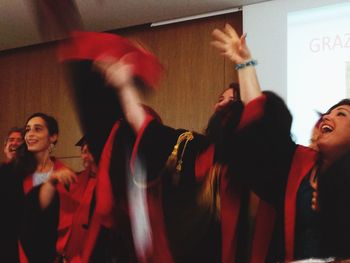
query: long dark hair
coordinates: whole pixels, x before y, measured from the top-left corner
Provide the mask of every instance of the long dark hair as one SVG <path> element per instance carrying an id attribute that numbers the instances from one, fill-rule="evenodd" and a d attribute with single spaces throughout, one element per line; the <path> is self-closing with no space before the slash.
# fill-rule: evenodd
<path id="1" fill-rule="evenodd" d="M 211 117 L 205 130 L 205 134 L 211 143 L 214 143 L 216 147 L 216 157 L 217 161 L 222 162 L 226 162 L 228 157 L 229 145 L 228 140 L 232 135 L 237 127 L 239 123 L 244 106 L 240 98 L 240 94 L 239 85 L 236 83 L 231 83 L 229 87 L 223 91 L 224 92 L 229 89 L 233 89 L 234 100 L 231 104 L 226 107 L 215 112 Z"/>
<path id="2" fill-rule="evenodd" d="M 344 99 L 341 100 L 330 108 L 331 109 L 327 109 L 329 110 L 324 114 L 323 115 L 329 114 L 332 110 L 342 105 L 346 105 L 350 106 L 350 99 L 348 98 Z"/>
<path id="3" fill-rule="evenodd" d="M 241 101 L 240 91 L 240 87 L 238 83 L 233 82 L 231 83 L 230 84 L 228 89 L 231 89 L 233 90 L 233 95 L 235 99 L 235 101 Z M 227 89 L 226 89 L 222 94 L 224 93 Z"/>
<path id="4" fill-rule="evenodd" d="M 26 143 L 22 143 L 16 150 L 16 156 L 13 162 L 15 169 L 16 174 L 24 178 L 26 176 L 33 173 L 36 169 L 37 165 L 37 161 L 33 153 L 29 151 L 28 150 Z"/>

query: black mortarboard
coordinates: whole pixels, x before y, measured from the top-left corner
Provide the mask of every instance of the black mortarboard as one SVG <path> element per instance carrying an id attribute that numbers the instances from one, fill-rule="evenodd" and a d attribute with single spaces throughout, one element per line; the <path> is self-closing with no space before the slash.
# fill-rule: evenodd
<path id="1" fill-rule="evenodd" d="M 86 144 L 87 144 L 86 136 L 85 135 L 74 145 L 77 146 L 81 147 Z"/>

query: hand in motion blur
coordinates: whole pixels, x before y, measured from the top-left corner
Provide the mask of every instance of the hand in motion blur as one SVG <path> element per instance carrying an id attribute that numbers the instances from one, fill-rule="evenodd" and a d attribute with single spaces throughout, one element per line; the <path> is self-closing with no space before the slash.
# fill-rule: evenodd
<path id="1" fill-rule="evenodd" d="M 134 73 L 133 66 L 128 63 L 128 59 L 134 54 L 132 52 L 125 55 L 119 59 L 112 58 L 108 56 L 101 56 L 94 61 L 94 65 L 97 70 L 104 76 L 106 83 L 115 89 L 119 98 L 119 102 L 122 108 L 125 117 L 129 124 L 135 132 L 137 134 L 145 120 L 146 115 L 141 105 L 142 101 L 140 96 L 138 92 L 133 79 Z"/>
<path id="2" fill-rule="evenodd" d="M 127 54 L 120 59 L 113 58 L 108 56 L 101 56 L 95 60 L 94 65 L 97 70 L 104 76 L 106 83 L 116 89 L 117 91 L 127 86 L 133 85 L 133 66 L 127 63 L 127 57 L 133 53 L 129 53 L 131 54 Z"/>
<path id="3" fill-rule="evenodd" d="M 221 53 L 223 55 L 229 59 L 233 62 L 237 64 L 243 63 L 251 59 L 251 55 L 249 50 L 246 44 L 246 34 L 243 34 L 240 38 L 234 28 L 227 23 L 222 30 L 216 29 L 211 33 L 214 39 L 211 44 L 218 49 Z"/>

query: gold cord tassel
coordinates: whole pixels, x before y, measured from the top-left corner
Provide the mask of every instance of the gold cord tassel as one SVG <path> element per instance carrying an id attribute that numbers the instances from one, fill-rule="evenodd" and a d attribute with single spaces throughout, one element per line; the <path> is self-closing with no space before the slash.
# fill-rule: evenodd
<path id="1" fill-rule="evenodd" d="M 172 152 L 169 156 L 166 162 L 166 166 L 168 169 L 172 169 L 176 166 L 177 160 L 178 149 L 179 145 L 177 143 L 174 147 L 173 151 Z"/>
<path id="2" fill-rule="evenodd" d="M 169 156 L 166 163 L 166 169 L 170 171 L 173 171 L 173 182 L 174 184 L 178 184 L 180 178 L 180 174 L 182 169 L 183 158 L 188 142 L 192 140 L 194 137 L 192 132 L 188 131 L 179 135 L 179 136 L 171 154 Z M 185 140 L 185 144 L 182 150 L 181 155 L 179 160 L 178 158 L 178 152 L 180 145 Z"/>

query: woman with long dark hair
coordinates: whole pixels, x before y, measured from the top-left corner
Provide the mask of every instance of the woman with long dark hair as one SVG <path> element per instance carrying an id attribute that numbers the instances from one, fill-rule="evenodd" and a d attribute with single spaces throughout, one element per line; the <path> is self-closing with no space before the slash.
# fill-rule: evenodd
<path id="1" fill-rule="evenodd" d="M 241 98 L 245 105 L 244 116 L 249 116 L 248 121 L 241 122 L 239 131 L 231 142 L 235 153 L 233 157 L 235 161 L 234 171 L 258 193 L 260 197 L 271 204 L 275 210 L 275 224 L 273 232 L 266 234 L 272 236 L 266 262 L 282 262 L 300 259 L 312 258 L 336 257 L 341 259 L 350 258 L 350 198 L 347 192 L 350 186 L 350 99 L 345 99 L 334 105 L 323 115 L 318 125 L 319 133 L 317 140 L 318 152 L 310 148 L 297 145 L 293 142 L 290 132 L 292 117 L 283 100 L 271 92 L 261 92 L 255 69 L 256 61 L 252 59 L 250 52 L 246 44 L 245 35 L 239 37 L 234 29 L 228 23 L 222 31 L 217 29 L 213 31 L 214 40 L 213 45 L 221 51 L 223 55 L 236 64 L 241 90 Z M 264 263 L 264 257 L 258 260 Z M 259 246 L 266 246 L 260 242 Z"/>
<path id="2" fill-rule="evenodd" d="M 77 181 L 75 173 L 57 159 L 51 156 L 51 154 L 58 140 L 59 129 L 58 124 L 55 118 L 43 113 L 35 113 L 27 119 L 25 127 L 25 141 L 28 153 L 34 157 L 36 164 L 33 173 L 25 174 L 23 180 L 23 188 L 25 196 L 25 221 L 22 228 L 21 239 L 25 253 L 31 262 L 52 262 L 58 257 L 64 253 L 64 247 L 67 242 L 70 223 L 65 221 L 66 213 L 72 213 L 73 210 L 69 203 L 69 185 Z M 21 253 L 21 261 L 22 263 L 24 253 Z"/>
<path id="3" fill-rule="evenodd" d="M 61 210 L 64 203 L 57 201 L 66 195 L 70 184 L 76 181 L 75 173 L 58 160 L 51 156 L 52 151 L 58 139 L 58 125 L 56 119 L 44 113 L 35 113 L 28 118 L 25 125 L 25 142 L 22 146 L 18 148 L 16 158 L 9 164 L 1 168 L 0 174 L 6 185 L 1 191 L 3 204 L 6 206 L 8 198 L 14 202 L 9 207 L 8 221 L 3 225 L 9 229 L 4 232 L 9 234 L 9 241 L 17 239 L 21 242 L 10 242 L 11 245 L 9 258 L 11 262 L 53 262 L 59 253 L 58 249 L 63 245 L 65 241 L 61 244 L 59 242 L 64 236 L 68 226 L 61 223 L 61 213 L 57 212 Z M 8 244 L 4 249 L 10 246 Z M 7 250 L 3 253 L 9 253 Z"/>

